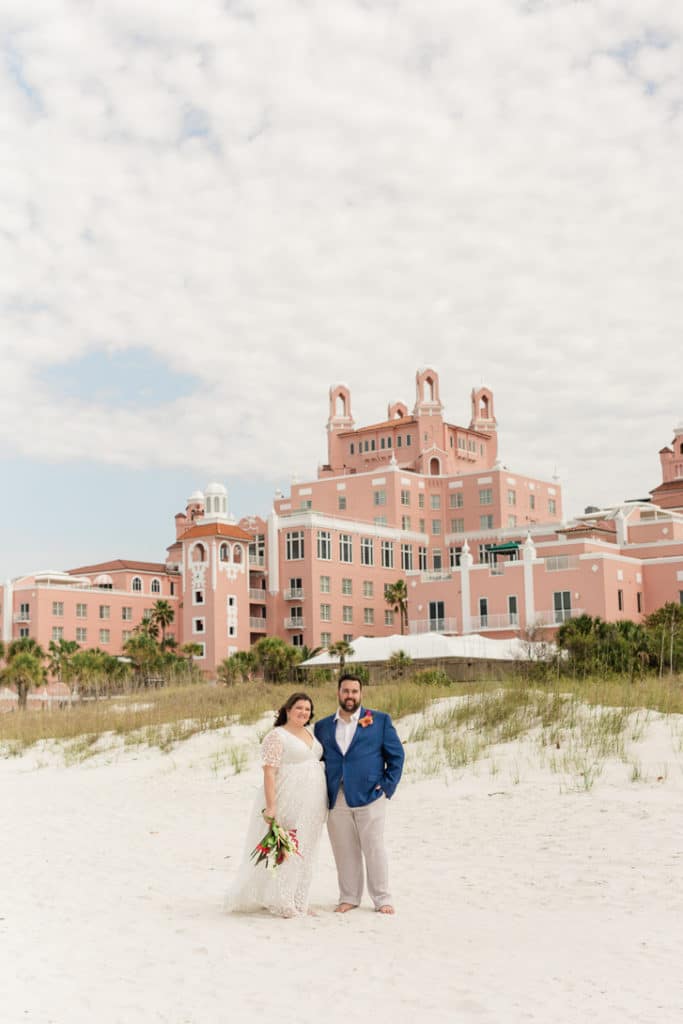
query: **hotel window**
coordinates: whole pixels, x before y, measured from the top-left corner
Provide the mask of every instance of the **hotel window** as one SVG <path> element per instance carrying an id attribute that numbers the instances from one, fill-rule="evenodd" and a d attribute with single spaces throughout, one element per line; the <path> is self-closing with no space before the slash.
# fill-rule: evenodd
<path id="1" fill-rule="evenodd" d="M 139 577 L 133 577 L 131 584 L 131 589 L 135 592 L 141 592 L 143 588 L 142 585 L 142 579 Z"/>
<path id="2" fill-rule="evenodd" d="M 401 544 L 401 568 L 405 571 L 413 571 L 413 548 L 412 544 Z"/>
<path id="3" fill-rule="evenodd" d="M 200 652 L 193 657 L 200 660 L 205 658 L 205 642 L 201 642 L 197 645 Z"/>
<path id="4" fill-rule="evenodd" d="M 99 605 L 99 619 L 110 619 L 110 605 Z"/>
<path id="5" fill-rule="evenodd" d="M 624 610 L 624 593 L 622 589 L 618 589 L 617 594 L 618 608 L 619 612 Z"/>
<path id="6" fill-rule="evenodd" d="M 343 595 L 352 595 L 352 579 L 348 578 L 343 578 L 341 582 L 341 591 Z"/>
<path id="7" fill-rule="evenodd" d="M 488 599 L 485 597 L 481 597 L 479 600 L 479 609 L 480 623 L 481 627 L 486 627 L 488 624 Z"/>
<path id="8" fill-rule="evenodd" d="M 383 568 L 394 569 L 394 544 L 390 541 L 381 541 L 381 564 Z"/>
<path id="9" fill-rule="evenodd" d="M 373 581 L 367 581 L 363 581 L 362 591 L 363 590 L 363 598 L 372 598 L 374 595 L 374 586 Z"/>
<path id="10" fill-rule="evenodd" d="M 338 511 L 345 511 L 347 508 L 347 497 L 344 495 L 338 495 Z"/>
<path id="11" fill-rule="evenodd" d="M 420 571 L 427 571 L 427 548 L 423 546 L 418 546 L 418 567 Z"/>
<path id="12" fill-rule="evenodd" d="M 122 643 L 125 644 L 131 637 L 133 635 L 133 631 L 129 630 L 123 630 L 122 633 Z"/>
<path id="13" fill-rule="evenodd" d="M 376 443 L 374 439 L 372 439 L 371 442 L 371 450 L 374 451 L 375 451 L 376 447 Z"/>
<path id="14" fill-rule="evenodd" d="M 331 605 L 327 603 L 320 603 L 320 617 L 322 621 L 331 621 Z"/>
<path id="15" fill-rule="evenodd" d="M 682 606 L 683 604 L 683 590 L 679 591 L 679 602 Z"/>
<path id="16" fill-rule="evenodd" d="M 63 639 L 64 633 L 64 628 L 60 626 L 53 626 L 52 629 L 52 641 L 57 642 Z"/>
<path id="17" fill-rule="evenodd" d="M 59 617 L 63 617 L 64 613 L 64 602 L 52 602 L 52 615 Z"/>
<path id="18" fill-rule="evenodd" d="M 370 607 L 366 607 L 364 610 L 364 625 L 374 625 L 374 609 Z"/>
<path id="19" fill-rule="evenodd" d="M 401 446 L 402 448 L 402 435 L 398 435 L 396 439 L 396 446 L 400 448 Z"/>
<path id="20" fill-rule="evenodd" d="M 83 627 L 76 627 L 76 641 L 79 643 L 83 643 L 87 642 L 87 628 Z"/>
<path id="21" fill-rule="evenodd" d="M 462 552 L 462 546 L 454 546 L 449 548 L 449 562 L 450 568 L 457 568 L 461 566 Z"/>
<path id="22" fill-rule="evenodd" d="M 236 595 L 229 595 L 227 601 L 227 608 L 236 608 Z M 302 583 L 299 579 L 299 585 Z"/>
<path id="23" fill-rule="evenodd" d="M 328 648 L 331 644 L 331 632 L 320 632 L 320 645 L 325 648 Z"/>
<path id="24" fill-rule="evenodd" d="M 418 508 L 420 509 L 424 509 L 425 505 L 425 497 L 424 493 L 419 493 L 418 496 Z"/>
<path id="25" fill-rule="evenodd" d="M 352 536 L 349 534 L 343 533 L 339 535 L 339 557 L 341 562 L 346 563 L 352 563 Z"/>
<path id="26" fill-rule="evenodd" d="M 401 519 L 401 526 L 402 530 L 406 530 L 406 531 L 411 529 L 411 517 L 407 515 L 403 515 Z"/>
<path id="27" fill-rule="evenodd" d="M 552 498 L 548 498 L 548 510 L 549 514 L 554 515 L 556 514 L 556 500 Z"/>
<path id="28" fill-rule="evenodd" d="M 392 437 L 390 436 L 388 437 L 387 438 L 387 448 L 391 449 L 392 447 Z"/>
<path id="29" fill-rule="evenodd" d="M 131 621 L 133 617 L 133 608 L 129 606 L 125 606 L 121 608 L 122 614 L 122 620 L 127 621 Z"/>
<path id="30" fill-rule="evenodd" d="M 406 506 L 410 506 L 410 499 L 411 495 L 409 490 L 402 489 L 400 493 L 400 497 L 401 505 Z"/>
<path id="31" fill-rule="evenodd" d="M 493 529 L 494 518 L 492 514 L 486 515 L 480 515 L 480 529 Z"/>
<path id="32" fill-rule="evenodd" d="M 159 579 L 153 579 L 151 583 L 151 588 L 150 586 L 151 593 L 155 593 L 157 594 L 161 592 L 161 585 Z"/>
<path id="33" fill-rule="evenodd" d="M 535 510 L 535 495 L 530 493 L 529 498 L 529 508 L 531 511 Z"/>
<path id="34" fill-rule="evenodd" d="M 642 592 L 637 592 L 636 596 L 637 612 L 642 614 Z M 679 592 L 679 596 L 681 599 L 681 603 L 683 603 L 683 591 Z"/>
<path id="35" fill-rule="evenodd" d="M 490 555 L 490 551 L 493 545 L 489 544 L 480 544 L 478 548 L 478 559 L 480 564 L 490 564 L 491 560 Z"/>
<path id="36" fill-rule="evenodd" d="M 464 438 L 462 437 L 458 437 L 457 442 L 457 447 L 462 450 L 466 450 L 466 443 Z"/>
<path id="37" fill-rule="evenodd" d="M 353 633 L 344 633 L 342 639 L 348 643 L 351 644 L 354 638 Z"/>
<path id="38" fill-rule="evenodd" d="M 434 571 L 442 571 L 442 553 L 440 549 L 434 549 L 432 555 L 432 566 Z"/>
<path id="39" fill-rule="evenodd" d="M 360 541 L 360 560 L 361 564 L 370 566 L 374 565 L 374 542 L 372 538 L 362 537 Z"/>
<path id="40" fill-rule="evenodd" d="M 193 604 L 198 605 L 204 603 L 204 594 L 202 590 L 197 590 L 193 592 Z"/>
<path id="41" fill-rule="evenodd" d="M 441 535 L 441 521 L 437 519 L 433 519 L 431 522 L 432 534 L 435 535 Z"/>
<path id="42" fill-rule="evenodd" d="M 493 502 L 493 493 L 491 488 L 485 488 L 479 490 L 479 503 L 482 505 L 491 505 Z"/>
<path id="43" fill-rule="evenodd" d="M 383 449 L 384 449 L 386 445 L 385 439 L 383 436 L 380 440 L 380 448 Z"/>
<path id="44" fill-rule="evenodd" d="M 317 533 L 317 558 L 320 560 L 331 560 L 332 555 L 331 544 L 331 535 L 330 531 L 324 530 L 319 530 Z"/>
<path id="45" fill-rule="evenodd" d="M 554 592 L 553 597 L 554 619 L 555 623 L 561 623 L 571 618 L 571 592 L 567 591 L 561 592 Z"/>
<path id="46" fill-rule="evenodd" d="M 449 508 L 462 508 L 464 505 L 464 495 L 460 491 L 449 494 Z"/>
<path id="47" fill-rule="evenodd" d="M 326 575 L 320 575 L 320 593 L 330 593 L 330 576 Z"/>
<path id="48" fill-rule="evenodd" d="M 451 519 L 450 524 L 450 529 L 452 533 L 464 533 L 464 518 L 459 517 Z"/>
<path id="49" fill-rule="evenodd" d="M 345 605 L 342 608 L 342 621 L 345 623 L 353 623 L 353 606 Z"/>
<path id="50" fill-rule="evenodd" d="M 394 612 L 390 609 L 386 609 L 384 612 L 384 624 L 388 626 L 393 626 L 394 622 Z"/>
<path id="51" fill-rule="evenodd" d="M 299 628 L 303 625 L 303 606 L 295 606 L 290 609 L 289 617 L 292 624 L 294 624 L 295 620 L 299 620 Z"/>
<path id="52" fill-rule="evenodd" d="M 516 506 L 516 491 L 513 489 L 507 489 L 507 502 L 509 506 Z"/>
<path id="53" fill-rule="evenodd" d="M 99 642 L 102 644 L 108 644 L 110 641 L 110 630 L 104 628 L 99 630 Z"/>
<path id="54" fill-rule="evenodd" d="M 78 603 L 76 606 L 76 618 L 87 618 L 87 605 L 84 603 Z"/>
<path id="55" fill-rule="evenodd" d="M 205 618 L 194 618 L 192 621 L 192 633 L 201 633 L 205 632 Z"/>
<path id="56" fill-rule="evenodd" d="M 29 637 L 30 633 L 30 629 L 27 627 L 20 627 L 19 632 L 19 636 L 20 638 L 24 638 Z"/>
<path id="57" fill-rule="evenodd" d="M 304 531 L 292 531 L 286 533 L 286 560 L 299 560 L 304 558 Z"/>
<path id="58" fill-rule="evenodd" d="M 507 517 L 507 527 L 513 527 L 517 526 L 517 516 L 513 514 L 509 514 Z"/>
<path id="59" fill-rule="evenodd" d="M 426 531 L 426 521 L 423 517 L 419 519 L 418 528 L 420 533 L 425 533 Z"/>
<path id="60" fill-rule="evenodd" d="M 438 494 L 431 494 L 430 497 L 430 506 L 432 510 L 441 510 L 441 496 Z"/>
<path id="61" fill-rule="evenodd" d="M 294 634 L 292 637 L 292 646 L 297 647 L 304 647 L 304 638 L 303 634 Z"/>
<path id="62" fill-rule="evenodd" d="M 30 619 L 30 606 L 28 602 L 20 603 L 20 620 L 26 621 Z"/>
<path id="63" fill-rule="evenodd" d="M 312 499 L 302 499 L 300 503 L 300 510 L 312 510 Z"/>
<path id="64" fill-rule="evenodd" d="M 406 446 L 411 446 L 412 442 L 412 436 L 410 435 L 406 435 Z"/>
<path id="65" fill-rule="evenodd" d="M 518 606 L 517 595 L 508 595 L 508 612 L 510 625 L 519 625 Z"/>
<path id="66" fill-rule="evenodd" d="M 376 516 L 373 521 L 375 526 L 387 526 L 387 518 L 384 514 L 380 516 Z"/>
<path id="67" fill-rule="evenodd" d="M 351 443 L 350 444 L 350 455 L 354 455 L 355 451 L 355 446 L 353 442 Z"/>

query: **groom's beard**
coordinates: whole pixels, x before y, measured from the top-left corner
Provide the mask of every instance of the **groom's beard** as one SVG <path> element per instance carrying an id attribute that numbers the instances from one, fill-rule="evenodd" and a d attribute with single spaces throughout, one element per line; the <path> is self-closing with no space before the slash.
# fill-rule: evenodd
<path id="1" fill-rule="evenodd" d="M 345 712 L 353 714 L 360 706 L 360 702 L 352 698 L 348 698 L 340 701 L 340 706 Z"/>

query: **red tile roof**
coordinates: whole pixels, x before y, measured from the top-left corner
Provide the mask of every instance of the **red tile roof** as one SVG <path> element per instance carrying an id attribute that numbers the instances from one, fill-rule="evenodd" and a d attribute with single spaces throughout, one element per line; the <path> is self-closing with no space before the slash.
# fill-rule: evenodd
<path id="1" fill-rule="evenodd" d="M 166 573 L 166 566 L 162 563 L 156 563 L 118 559 L 100 563 L 71 569 L 66 571 L 70 574 L 76 575 L 129 570 L 159 574 Z"/>
<path id="2" fill-rule="evenodd" d="M 182 540 L 198 537 L 216 536 L 227 537 L 248 542 L 252 540 L 252 536 L 235 524 L 215 523 L 203 523 L 191 527 L 182 533 L 179 539 Z"/>

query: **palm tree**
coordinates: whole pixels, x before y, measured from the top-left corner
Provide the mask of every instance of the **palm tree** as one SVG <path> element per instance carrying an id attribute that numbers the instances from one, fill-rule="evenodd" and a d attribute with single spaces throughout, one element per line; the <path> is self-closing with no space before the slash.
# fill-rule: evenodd
<path id="1" fill-rule="evenodd" d="M 18 707 L 22 710 L 26 710 L 28 692 L 31 686 L 40 686 L 44 680 L 44 671 L 40 658 L 28 651 L 21 651 L 15 654 L 3 672 L 3 680 L 16 687 L 18 698 Z"/>
<path id="2" fill-rule="evenodd" d="M 31 637 L 21 637 L 10 642 L 6 652 L 6 657 L 8 662 L 20 653 L 28 653 L 32 654 L 42 662 L 45 657 L 45 652 L 35 639 Z"/>
<path id="3" fill-rule="evenodd" d="M 412 663 L 412 659 L 404 650 L 397 650 L 389 658 L 387 662 L 387 667 L 392 678 L 402 678 L 406 673 Z"/>
<path id="4" fill-rule="evenodd" d="M 297 660 L 297 648 L 276 637 L 264 637 L 253 645 L 252 652 L 262 672 L 264 681 L 281 682 L 291 678 L 292 669 Z"/>
<path id="5" fill-rule="evenodd" d="M 347 658 L 351 656 L 355 653 L 353 648 L 349 642 L 345 640 L 339 640 L 328 646 L 328 653 L 334 657 L 338 657 L 339 661 L 339 675 L 343 674 Z"/>
<path id="6" fill-rule="evenodd" d="M 173 621 L 175 617 L 175 611 L 168 601 L 163 599 L 160 599 L 155 602 L 152 612 L 151 618 L 155 625 L 161 628 L 162 636 L 161 644 L 163 648 L 166 644 L 166 629 Z"/>
<path id="7" fill-rule="evenodd" d="M 400 616 L 400 631 L 402 636 L 405 632 L 408 620 L 408 593 L 406 584 L 403 579 L 399 579 L 393 584 L 387 585 L 385 589 L 385 600 L 391 607 L 394 612 L 398 612 Z"/>
<path id="8" fill-rule="evenodd" d="M 181 652 L 188 658 L 188 662 L 191 670 L 194 666 L 194 658 L 203 654 L 203 646 L 196 642 L 189 642 L 182 645 Z"/>
<path id="9" fill-rule="evenodd" d="M 58 682 L 67 681 L 70 675 L 71 659 L 80 649 L 79 644 L 75 641 L 70 641 L 61 639 L 58 641 L 50 641 L 48 649 L 49 660 L 48 667 L 50 674 L 56 678 Z"/>

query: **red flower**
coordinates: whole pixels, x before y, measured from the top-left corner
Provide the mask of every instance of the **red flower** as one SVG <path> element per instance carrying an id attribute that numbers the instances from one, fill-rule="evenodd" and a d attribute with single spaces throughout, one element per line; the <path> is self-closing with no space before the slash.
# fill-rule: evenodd
<path id="1" fill-rule="evenodd" d="M 365 715 L 360 719 L 358 724 L 363 728 L 365 728 L 373 724 L 374 720 L 372 716 L 372 712 L 366 709 Z"/>

